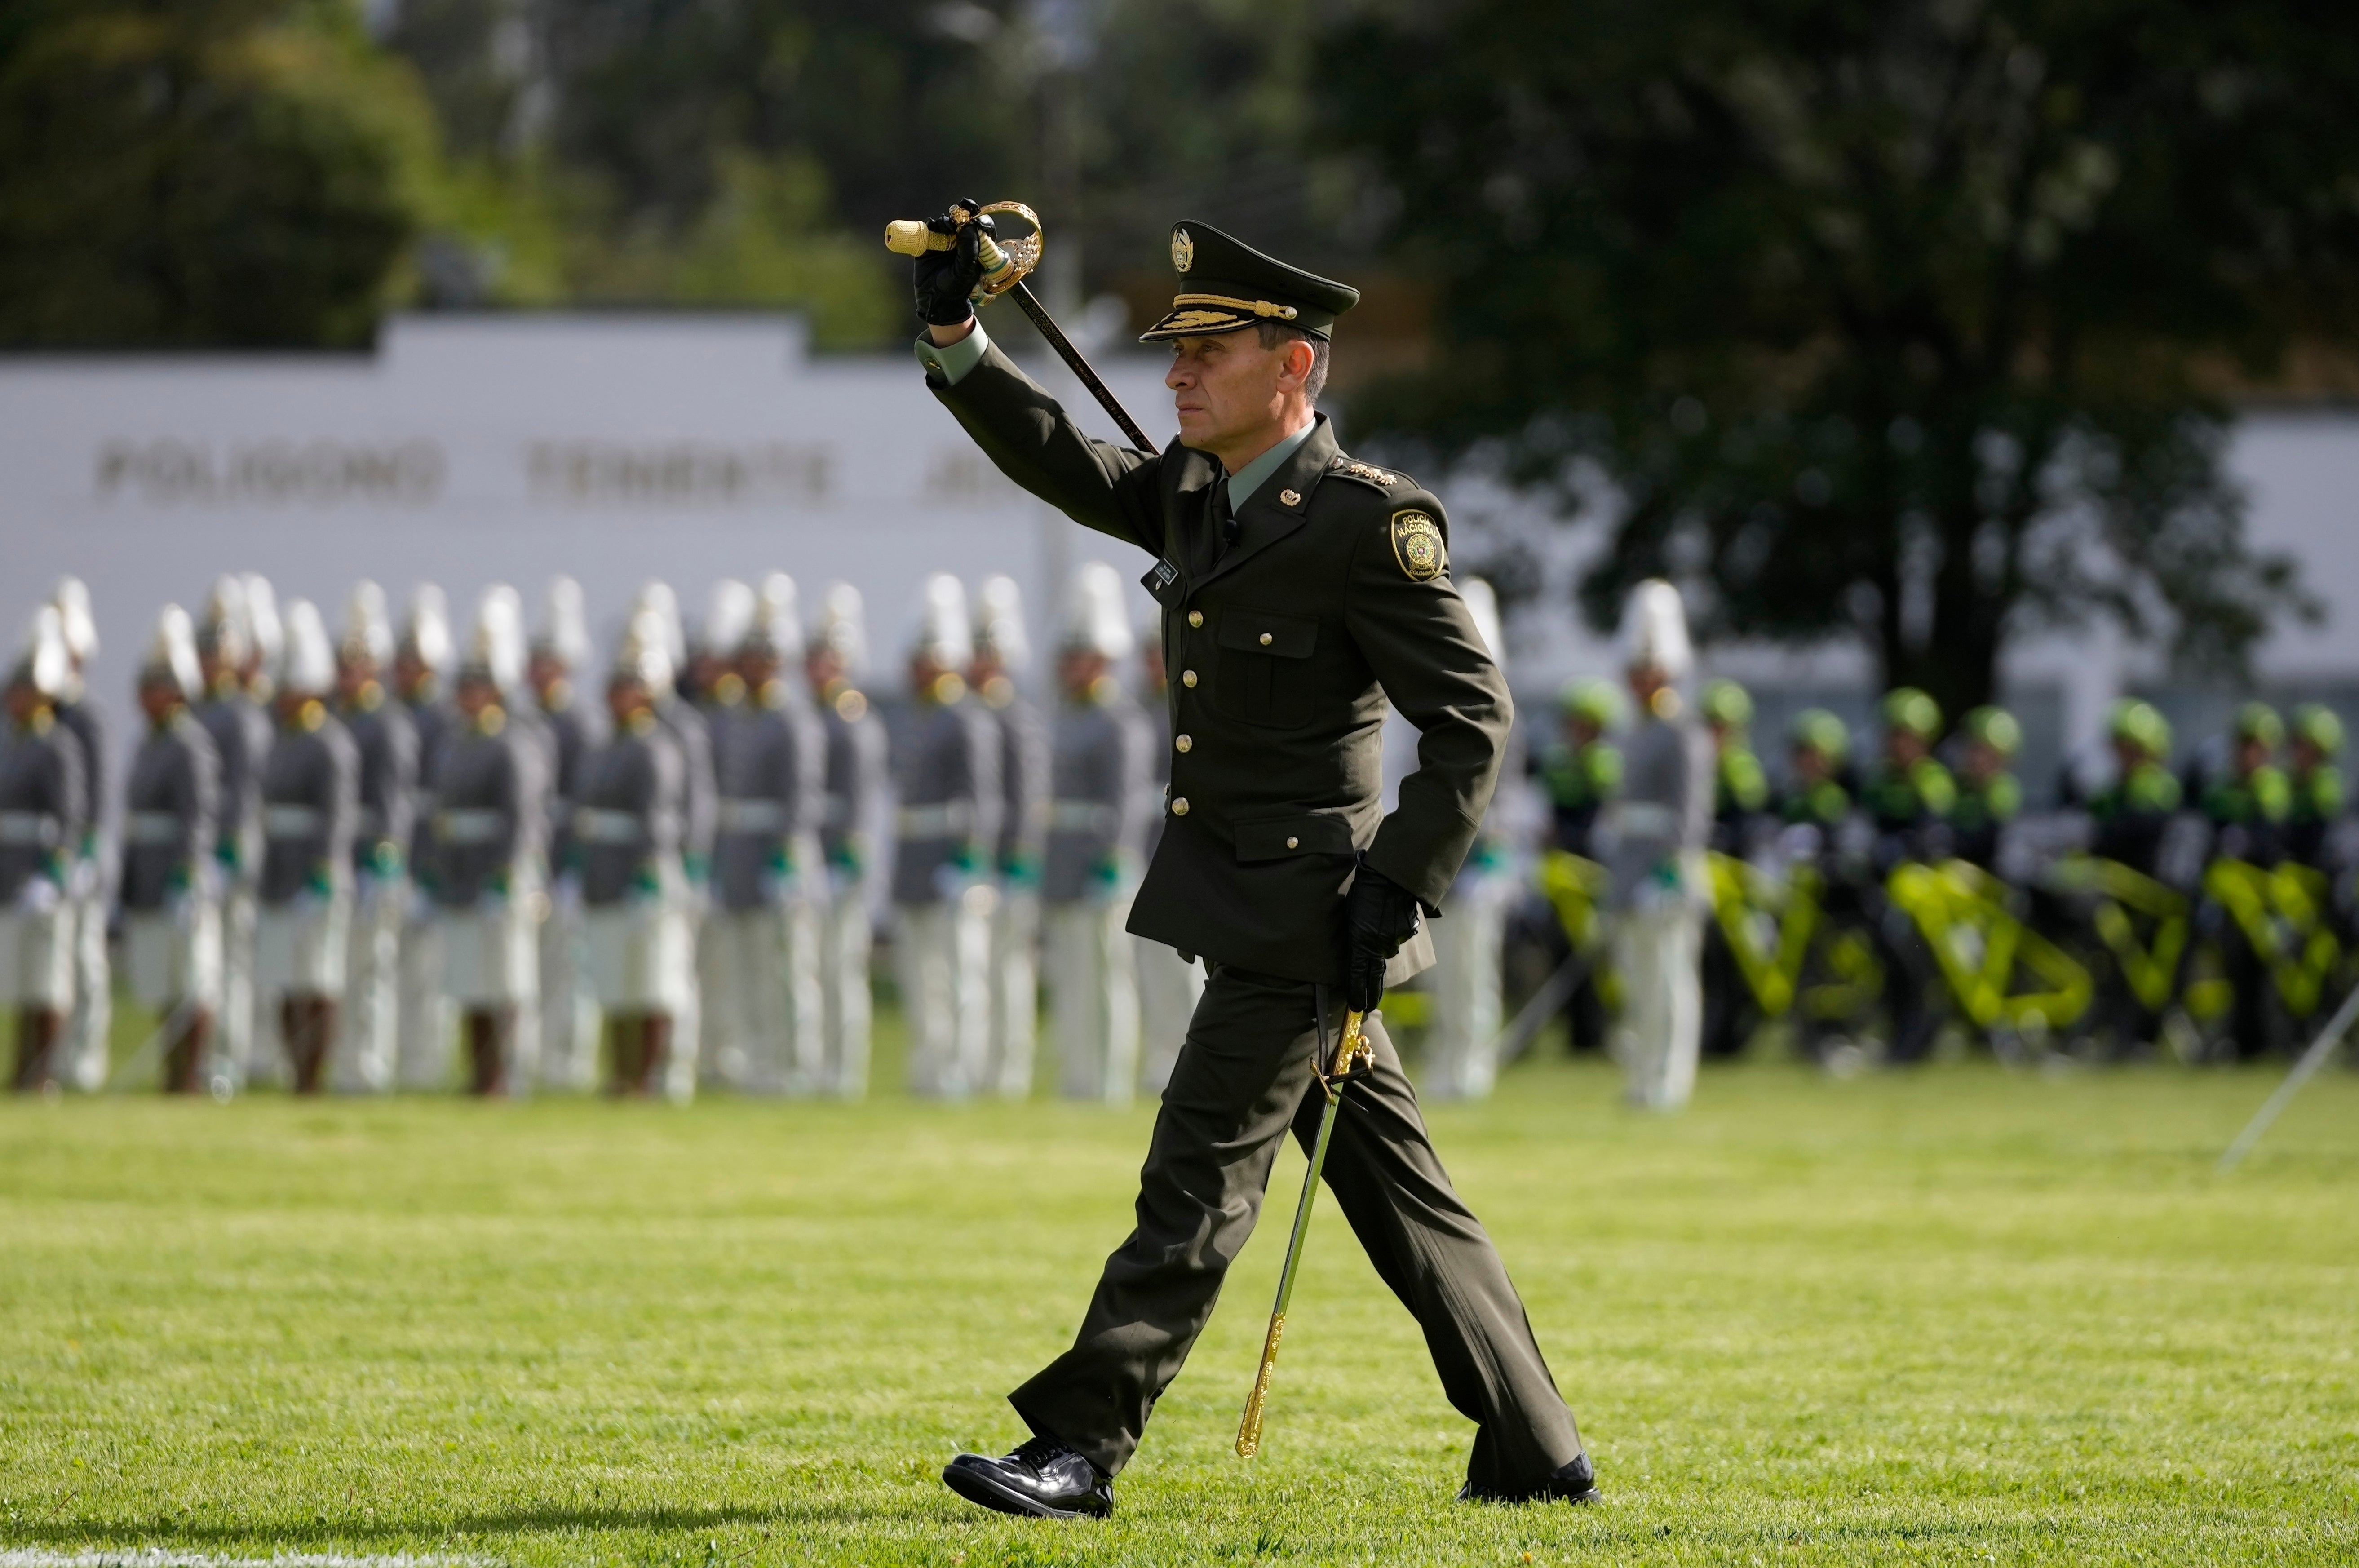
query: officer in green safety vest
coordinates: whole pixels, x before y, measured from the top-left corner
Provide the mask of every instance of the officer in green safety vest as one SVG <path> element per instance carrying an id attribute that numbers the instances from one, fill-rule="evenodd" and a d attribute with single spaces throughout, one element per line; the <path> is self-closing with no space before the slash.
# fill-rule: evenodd
<path id="1" fill-rule="evenodd" d="M 2152 877 L 2162 834 L 2183 802 L 2182 786 L 2166 765 L 2173 742 L 2173 728 L 2158 710 L 2140 699 L 2117 701 L 2108 717 L 2108 738 L 2116 764 L 2114 779 L 2089 797 L 2085 803 L 2093 825 L 2093 853 Z"/>
<path id="2" fill-rule="evenodd" d="M 1700 702 L 1702 717 L 1714 745 L 1716 757 L 1712 848 L 1725 854 L 1743 855 L 1747 852 L 1755 827 L 1768 808 L 1770 792 L 1767 773 L 1751 746 L 1749 729 L 1755 707 L 1747 689 L 1733 680 L 1716 679 L 1704 685 Z"/>
<path id="3" fill-rule="evenodd" d="M 1537 754 L 1531 768 L 1545 789 L 1549 804 L 1552 847 L 1593 859 L 1591 841 L 1597 814 L 1620 788 L 1625 762 L 1618 747 L 1608 736 L 1625 722 L 1625 702 L 1619 690 L 1610 681 L 1590 677 L 1567 682 L 1559 695 L 1560 738 Z"/>
<path id="4" fill-rule="evenodd" d="M 1971 710 L 1960 725 L 1956 799 L 1951 816 L 1952 854 L 1984 869 L 1995 870 L 2001 833 L 2022 812 L 2023 790 L 2013 768 L 2022 742 L 2022 731 L 2015 716 L 2003 707 L 1985 705 Z"/>
<path id="5" fill-rule="evenodd" d="M 1957 787 L 1950 770 L 1932 754 L 1943 724 L 1940 706 L 1928 693 L 1912 687 L 1899 687 L 1886 694 L 1881 709 L 1885 725 L 1882 758 L 1863 787 L 1861 801 L 1877 830 L 1877 869 L 1884 872 L 1903 859 L 1931 860 L 1944 857 L 1950 845 L 1949 824 L 1957 802 Z"/>
<path id="6" fill-rule="evenodd" d="M 2306 702 L 2294 709 L 2290 717 L 2288 756 L 2291 806 L 2284 839 L 2287 857 L 2314 869 L 2327 870 L 2332 826 L 2344 814 L 2347 787 L 2338 760 L 2345 744 L 2345 726 L 2333 710 L 2319 702 Z"/>
<path id="7" fill-rule="evenodd" d="M 2226 770 L 2205 778 L 2195 794 L 2201 812 L 2213 828 L 2212 856 L 2273 866 L 2282 853 L 2282 834 L 2294 808 L 2291 783 L 2275 759 L 2285 740 L 2285 725 L 2277 711 L 2264 702 L 2247 702 L 2238 708 L 2230 735 Z"/>
<path id="8" fill-rule="evenodd" d="M 1850 735 L 1842 719 L 1828 709 L 1812 707 L 1798 712 L 1788 727 L 1789 782 L 1779 804 L 1779 813 L 1788 824 L 1808 824 L 1830 832 L 1852 812 L 1854 801 L 1849 781 Z"/>

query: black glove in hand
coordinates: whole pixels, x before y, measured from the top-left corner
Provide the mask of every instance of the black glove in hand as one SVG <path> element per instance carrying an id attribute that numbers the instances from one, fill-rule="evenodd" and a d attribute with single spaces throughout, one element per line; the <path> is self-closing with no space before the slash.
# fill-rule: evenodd
<path id="1" fill-rule="evenodd" d="M 1384 993 L 1386 966 L 1421 925 L 1421 911 L 1416 896 L 1373 867 L 1363 855 L 1353 887 L 1346 897 L 1347 946 L 1345 996 L 1348 1009 L 1364 1013 L 1375 1009 Z"/>
<path id="2" fill-rule="evenodd" d="M 980 245 L 994 224 L 988 216 L 979 217 L 961 226 L 946 216 L 929 221 L 928 226 L 933 233 L 955 234 L 956 244 L 945 250 L 929 250 L 913 260 L 913 278 L 916 314 L 928 325 L 948 327 L 965 323 L 973 314 L 970 297 L 983 276 Z M 963 201 L 961 205 L 973 212 L 980 203 Z"/>

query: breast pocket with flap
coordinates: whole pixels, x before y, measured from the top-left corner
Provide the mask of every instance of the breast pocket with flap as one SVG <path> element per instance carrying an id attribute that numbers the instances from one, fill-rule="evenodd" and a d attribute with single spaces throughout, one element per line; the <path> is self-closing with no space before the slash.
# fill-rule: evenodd
<path id="1" fill-rule="evenodd" d="M 1315 619 L 1234 605 L 1223 611 L 1218 626 L 1215 704 L 1223 714 L 1248 724 L 1282 728 L 1300 727 L 1310 722 L 1312 702 L 1310 659 L 1315 649 L 1319 626 Z"/>

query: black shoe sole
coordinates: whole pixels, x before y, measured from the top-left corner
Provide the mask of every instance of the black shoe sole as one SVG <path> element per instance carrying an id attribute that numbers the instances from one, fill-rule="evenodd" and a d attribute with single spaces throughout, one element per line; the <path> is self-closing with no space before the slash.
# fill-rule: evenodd
<path id="1" fill-rule="evenodd" d="M 1602 1491 L 1593 1486 L 1580 1493 L 1560 1493 L 1543 1489 L 1517 1496 L 1473 1492 L 1462 1489 L 1456 1498 L 1459 1502 L 1516 1507 L 1539 1503 L 1560 1502 L 1574 1506 L 1589 1506 L 1602 1504 Z"/>
<path id="2" fill-rule="evenodd" d="M 941 1475 L 946 1486 L 962 1498 L 988 1509 L 1016 1516 L 1064 1519 L 1104 1517 L 1105 1510 L 1053 1508 L 1001 1486 L 984 1473 L 954 1465 L 947 1466 Z"/>

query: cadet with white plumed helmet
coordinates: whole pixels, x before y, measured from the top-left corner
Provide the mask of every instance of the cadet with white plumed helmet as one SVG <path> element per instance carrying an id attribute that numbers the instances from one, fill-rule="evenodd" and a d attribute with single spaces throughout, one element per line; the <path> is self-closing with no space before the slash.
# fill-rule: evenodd
<path id="1" fill-rule="evenodd" d="M 1042 861 L 1049 789 L 1048 729 L 1039 711 L 1020 693 L 1016 681 L 1030 661 L 1019 586 L 1005 573 L 984 578 L 977 589 L 974 655 L 967 672 L 971 693 L 996 727 L 1000 757 L 1001 804 L 998 838 L 991 855 L 998 896 L 993 914 L 990 1034 L 979 1091 L 1019 1100 L 1029 1094 L 1037 1041 Z"/>
<path id="2" fill-rule="evenodd" d="M 679 685 L 689 705 L 702 723 L 711 750 L 714 779 L 714 837 L 697 931 L 698 1065 L 702 1082 L 753 1089 L 752 1067 L 762 1048 L 746 1039 L 730 1012 L 737 984 L 717 935 L 721 914 L 718 870 L 729 811 L 728 753 L 734 730 L 744 713 L 745 683 L 730 666 L 733 651 L 755 621 L 756 592 L 741 579 L 723 579 L 713 585 L 701 626 L 688 645 L 687 665 Z"/>
<path id="3" fill-rule="evenodd" d="M 1430 981 L 1432 1009 L 1424 1093 L 1430 1098 L 1481 1099 L 1492 1094 L 1497 1068 L 1495 1051 L 1502 1024 L 1502 969 L 1506 917 L 1518 887 L 1508 863 L 1509 844 L 1498 823 L 1503 802 L 1495 797 L 1484 826 L 1453 883 L 1441 917 L 1434 922 L 1435 964 Z M 1496 599 L 1490 583 L 1471 576 L 1458 585 L 1476 630 L 1503 671 L 1505 647 Z M 1522 771 L 1511 759 L 1502 775 L 1513 779 Z"/>
<path id="4" fill-rule="evenodd" d="M 214 745 L 221 769 L 222 790 L 214 854 L 223 871 L 223 991 L 218 1025 L 222 1083 L 233 1087 L 241 1081 L 255 1051 L 255 998 L 254 975 L 257 887 L 263 857 L 259 779 L 272 739 L 272 724 L 262 704 L 267 690 L 252 655 L 253 633 L 245 583 L 227 573 L 215 582 L 197 626 L 197 648 L 206 691 L 195 713 Z"/>
<path id="5" fill-rule="evenodd" d="M 674 1025 L 694 983 L 683 857 L 688 797 L 687 768 L 676 734 L 658 719 L 656 692 L 669 690 L 675 678 L 667 629 L 657 613 L 643 610 L 634 616 L 617 649 L 605 691 L 614 728 L 608 740 L 587 757 L 572 815 L 571 856 L 581 880 L 588 964 L 612 1044 L 614 1091 L 633 1097 L 664 1092 L 681 1099 L 693 1092 L 693 1061 L 685 1073 L 671 1068 Z"/>
<path id="6" fill-rule="evenodd" d="M 717 987 L 707 994 L 708 1029 L 740 1065 L 740 1082 L 758 1092 L 816 1093 L 825 1083 L 824 1006 L 820 970 L 820 911 L 827 895 L 818 833 L 825 816 L 827 735 L 809 697 L 783 675 L 788 662 L 803 652 L 798 595 L 792 577 L 774 571 L 763 579 L 752 617 L 740 634 L 727 675 L 736 682 L 734 701 L 716 735 L 716 767 L 722 791 L 714 873 L 715 908 L 702 938 L 719 960 L 709 968 Z"/>
<path id="7" fill-rule="evenodd" d="M 409 710 L 388 692 L 395 638 L 384 593 L 375 582 L 363 580 L 353 589 L 338 646 L 336 716 L 353 738 L 359 760 L 358 811 L 352 848 L 354 892 L 347 978 L 347 1007 L 334 1060 L 333 1086 L 342 1092 L 381 1092 L 393 1087 L 399 1037 L 400 936 L 409 900 L 408 865 L 419 765 L 417 730 Z"/>
<path id="8" fill-rule="evenodd" d="M 873 931 L 870 904 L 870 814 L 884 795 L 888 745 L 882 721 L 854 681 L 865 671 L 866 655 L 864 603 L 856 587 L 839 582 L 827 590 L 816 635 L 803 655 L 807 684 L 820 712 L 825 734 L 824 802 L 819 835 L 826 878 L 818 922 L 819 970 L 822 1010 L 821 1091 L 847 1100 L 864 1096 L 868 1083 L 871 1024 L 869 966 Z"/>
<path id="9" fill-rule="evenodd" d="M 1625 746 L 1622 790 L 1600 817 L 1600 847 L 1611 875 L 1614 957 L 1625 997 L 1617 1035 L 1631 1104 L 1654 1110 L 1683 1107 L 1692 1092 L 1701 1030 L 1701 923 L 1709 888 L 1701 859 L 1711 828 L 1714 767 L 1711 737 L 1689 712 L 1680 690 L 1694 662 L 1682 603 L 1674 585 L 1656 578 L 1638 584 L 1627 603 L 1621 636 L 1625 677 L 1636 703 L 1636 724 Z"/>
<path id="10" fill-rule="evenodd" d="M 431 895 L 436 871 L 430 829 L 434 807 L 431 786 L 435 759 L 453 720 L 446 684 L 456 651 L 445 595 L 435 583 L 415 585 L 395 653 L 396 693 L 410 718 L 417 738 L 417 785 L 411 800 L 408 868 L 409 892 L 400 933 L 397 1079 L 401 1087 L 413 1090 L 442 1088 L 449 1075 L 453 1021 L 441 980 L 445 949 Z"/>
<path id="11" fill-rule="evenodd" d="M 359 757 L 353 740 L 327 707 L 337 688 L 333 648 L 316 606 L 300 598 L 288 604 L 272 702 L 277 727 L 261 779 L 265 852 L 260 882 L 255 968 L 257 996 L 275 1003 L 278 1041 L 297 1094 L 319 1093 L 338 1034 L 338 1014 L 346 982 L 352 896 L 351 845 L 358 811 Z"/>
<path id="12" fill-rule="evenodd" d="M 70 659 L 55 606 L 45 605 L 34 615 L 23 650 L 6 682 L 7 741 L 0 749 L 0 1001 L 14 1007 L 16 1017 L 14 1086 L 20 1092 L 60 1087 L 65 1068 L 60 1048 L 73 991 L 73 912 L 70 898 L 76 854 L 84 828 L 83 758 L 80 741 L 56 718 L 56 705 L 70 691 Z"/>
<path id="13" fill-rule="evenodd" d="M 690 980 L 673 1013 L 667 1057 L 668 1094 L 690 1094 L 701 1062 L 702 988 L 694 982 L 693 953 L 709 905 L 712 857 L 717 827 L 719 796 L 713 764 L 710 726 L 705 712 L 680 693 L 689 652 L 678 599 L 668 583 L 651 579 L 642 586 L 632 613 L 635 625 L 643 615 L 661 636 L 674 679 L 653 695 L 656 719 L 672 735 L 682 757 L 686 786 L 681 862 L 685 877 L 681 896 L 691 964 Z M 681 1074 L 690 1088 L 680 1088 Z"/>
<path id="14" fill-rule="evenodd" d="M 103 1088 L 109 1072 L 112 985 L 107 943 L 110 858 L 103 833 L 110 759 L 98 708 L 87 701 L 84 681 L 88 661 L 98 654 L 99 645 L 88 587 L 78 578 L 67 575 L 57 583 L 50 601 L 59 613 L 60 634 L 68 652 L 68 688 L 56 707 L 58 723 L 75 735 L 84 753 L 84 828 L 75 852 L 70 891 L 73 920 L 75 997 L 61 1051 L 67 1081 L 86 1093 Z"/>
<path id="15" fill-rule="evenodd" d="M 138 1003 L 158 1015 L 166 1093 L 198 1093 L 209 1083 L 211 1041 L 222 981 L 220 869 L 213 855 L 221 798 L 220 763 L 210 736 L 190 713 L 203 688 L 190 618 L 178 604 L 167 604 L 159 616 L 153 643 L 138 671 L 136 693 L 147 724 L 126 781 L 123 863 L 119 887 L 128 989 Z"/>
<path id="16" fill-rule="evenodd" d="M 1093 561 L 1074 572 L 1058 650 L 1060 699 L 1052 731 L 1051 801 L 1042 880 L 1051 1036 L 1059 1057 L 1059 1093 L 1063 1098 L 1121 1105 L 1131 1102 L 1138 1075 L 1140 1013 L 1134 942 L 1125 929 L 1143 860 L 1143 842 L 1157 808 L 1150 764 L 1156 738 L 1114 670 L 1135 648 L 1121 579 L 1112 567 Z"/>
<path id="17" fill-rule="evenodd" d="M 992 924 L 998 896 L 989 864 L 999 837 L 1001 752 L 997 729 L 969 695 L 963 675 L 973 653 L 965 591 L 957 578 L 938 572 L 924 584 L 918 633 L 909 653 L 910 708 L 892 739 L 896 793 L 896 856 L 892 879 L 896 958 L 910 1042 L 908 1074 L 911 1092 L 929 1097 L 960 1098 L 981 1089 L 990 1040 Z"/>
<path id="18" fill-rule="evenodd" d="M 592 649 L 581 586 L 571 577 L 558 576 L 548 586 L 542 618 L 529 650 L 527 673 L 541 717 L 551 737 L 554 766 L 548 821 L 548 860 L 552 871 L 551 909 L 539 928 L 541 1077 L 547 1085 L 578 1091 L 595 1087 L 599 1067 L 600 1018 L 583 948 L 580 875 L 572 866 L 571 817 L 587 758 L 604 739 L 599 704 L 582 701 L 578 683 L 591 673 Z"/>

